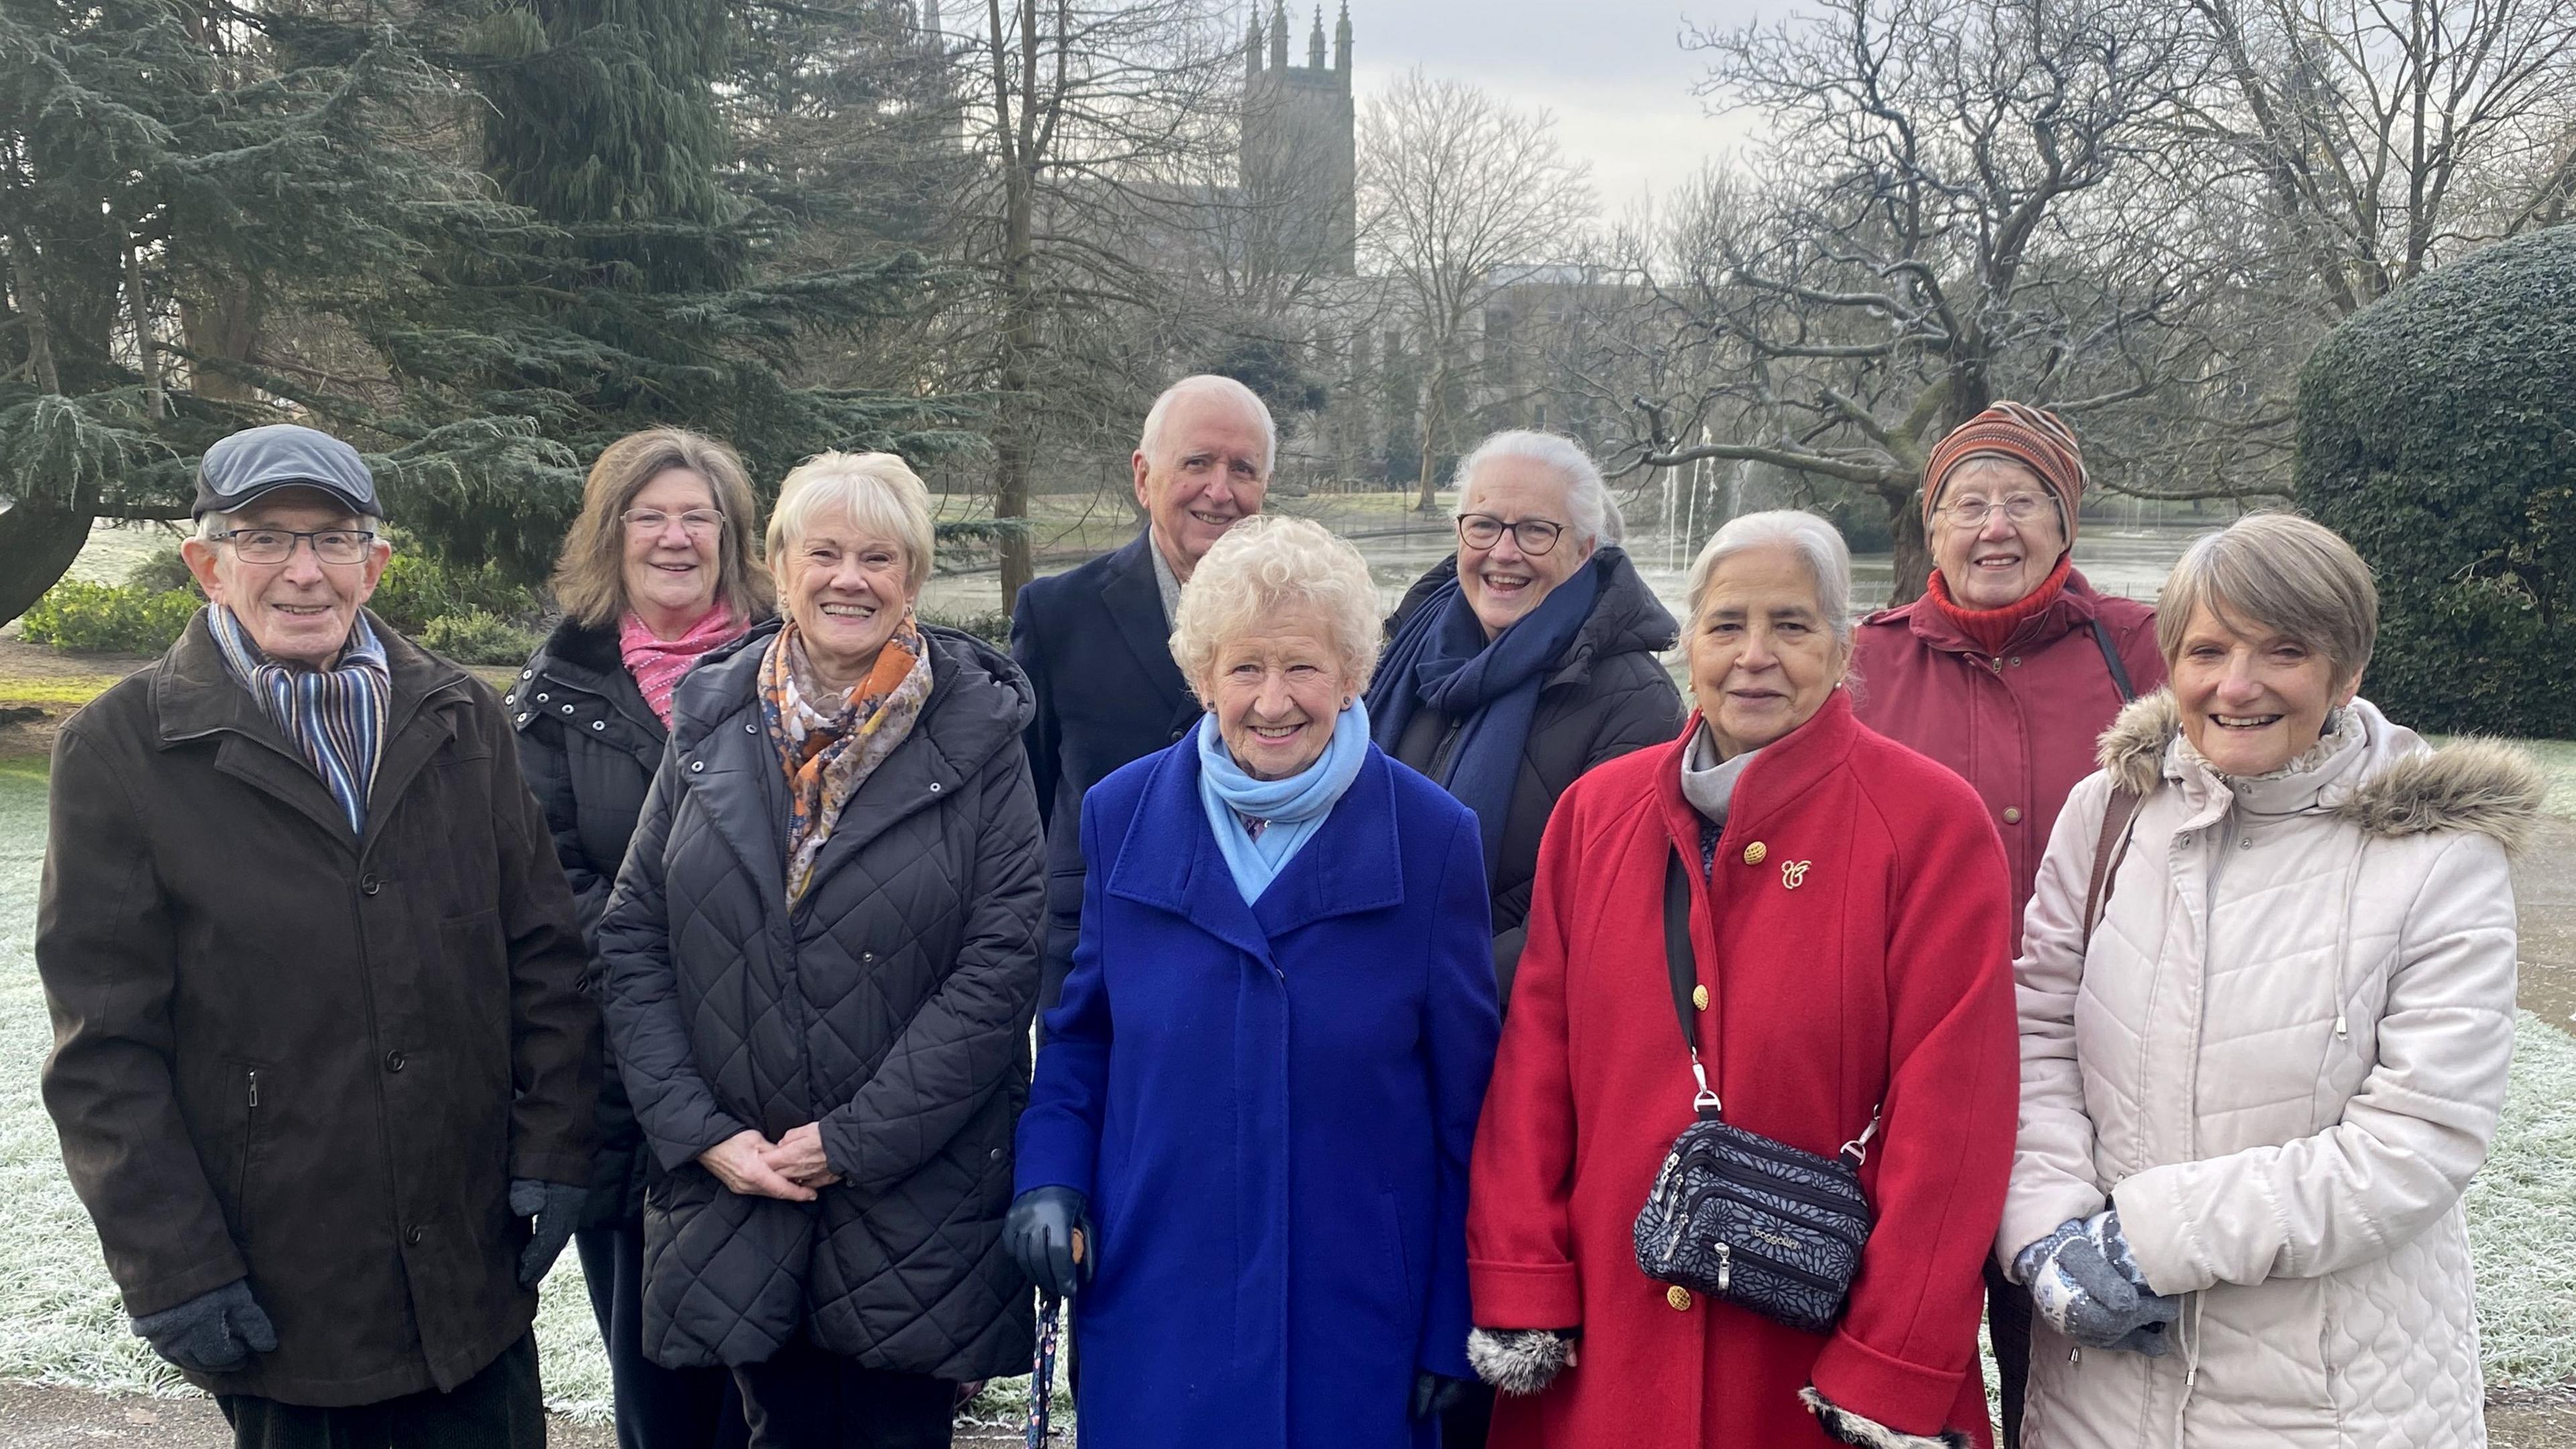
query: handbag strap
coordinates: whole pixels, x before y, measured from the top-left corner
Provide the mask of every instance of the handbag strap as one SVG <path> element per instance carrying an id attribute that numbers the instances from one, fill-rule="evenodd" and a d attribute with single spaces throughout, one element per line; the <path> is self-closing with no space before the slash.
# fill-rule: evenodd
<path id="1" fill-rule="evenodd" d="M 1692 1072 L 1698 1087 L 1693 1098 L 1694 1112 L 1705 1117 L 1717 1117 L 1722 1110 L 1721 1101 L 1709 1082 L 1696 1042 L 1694 993 L 1697 988 L 1695 957 L 1689 930 L 1690 891 L 1684 863 L 1678 848 L 1668 852 L 1664 892 L 1664 932 L 1668 971 L 1679 1025 L 1690 1056 Z"/>
<path id="2" fill-rule="evenodd" d="M 1668 854 L 1664 890 L 1664 932 L 1668 971 L 1678 1022 L 1689 1054 L 1697 1088 L 1693 1100 L 1694 1112 L 1705 1118 L 1718 1119 L 1723 1107 L 1707 1076 L 1696 1042 L 1694 993 L 1699 986 L 1689 928 L 1690 886 L 1681 854 L 1677 848 Z M 1879 1130 L 1884 1103 L 1874 1107 L 1870 1119 L 1858 1137 L 1842 1145 L 1839 1153 L 1856 1172 L 1865 1160 L 1867 1147 Z"/>
<path id="3" fill-rule="evenodd" d="M 2082 920 L 2080 946 L 2087 949 L 2103 909 L 2107 907 L 2113 879 L 2128 846 L 2131 825 L 2141 803 L 2141 796 L 2124 786 L 2113 790 L 2107 802 L 2092 868 Z"/>
<path id="4" fill-rule="evenodd" d="M 2132 680 L 2107 627 L 2098 615 L 2091 620 L 2091 631 L 2107 666 L 2116 689 L 2124 707 L 2138 697 Z"/>

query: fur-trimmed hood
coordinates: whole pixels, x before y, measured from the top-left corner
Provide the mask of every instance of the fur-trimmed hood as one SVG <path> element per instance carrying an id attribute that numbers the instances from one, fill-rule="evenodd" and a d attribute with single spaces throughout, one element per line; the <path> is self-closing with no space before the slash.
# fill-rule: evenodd
<path id="1" fill-rule="evenodd" d="M 2332 800 L 2333 813 L 2373 835 L 2390 838 L 2441 831 L 2465 831 L 2488 835 L 2510 852 L 2518 852 L 2527 841 L 2547 795 L 2546 778 L 2524 750 L 2493 739 L 2463 738 L 2437 748 L 2390 722 L 2368 702 L 2357 698 L 2349 708 L 2364 712 L 2379 758 L 2366 762 L 2360 784 Z M 2180 710 L 2169 690 L 2159 690 L 2127 706 L 2099 739 L 2097 760 L 2115 785 L 2145 796 L 2176 772 L 2174 743 L 2180 733 Z"/>

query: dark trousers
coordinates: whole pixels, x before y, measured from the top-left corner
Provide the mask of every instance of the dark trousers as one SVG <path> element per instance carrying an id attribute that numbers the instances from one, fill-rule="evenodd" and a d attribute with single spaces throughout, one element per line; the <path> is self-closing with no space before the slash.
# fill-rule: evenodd
<path id="1" fill-rule="evenodd" d="M 1463 1399 L 1440 1417 L 1441 1449 L 1485 1449 L 1494 1403 L 1495 1389 L 1482 1383 L 1469 1383 Z"/>
<path id="2" fill-rule="evenodd" d="M 522 1336 L 492 1363 L 449 1393 L 430 1390 L 374 1404 L 336 1408 L 301 1407 L 251 1395 L 217 1395 L 217 1404 L 234 1430 L 236 1449 L 544 1449 L 546 1424 L 535 1342 L 531 1334 Z"/>
<path id="3" fill-rule="evenodd" d="M 642 1351 L 642 1234 L 635 1228 L 601 1228 L 576 1233 L 576 1243 L 593 1309 L 611 1365 L 616 1435 L 620 1449 L 746 1449 L 749 1434 L 731 1372 L 721 1367 L 670 1369 L 653 1363 Z"/>
<path id="4" fill-rule="evenodd" d="M 799 1339 L 764 1362 L 735 1368 L 754 1449 L 949 1449 L 956 1406 L 956 1385 L 924 1375 L 865 1369 Z"/>
<path id="5" fill-rule="evenodd" d="M 1990 1256 L 1985 1266 L 1989 1333 L 1998 1367 L 2002 1424 L 2001 1449 L 2017 1449 L 2029 1367 L 2033 1308 L 2027 1289 L 2010 1283 L 2003 1270 Z"/>

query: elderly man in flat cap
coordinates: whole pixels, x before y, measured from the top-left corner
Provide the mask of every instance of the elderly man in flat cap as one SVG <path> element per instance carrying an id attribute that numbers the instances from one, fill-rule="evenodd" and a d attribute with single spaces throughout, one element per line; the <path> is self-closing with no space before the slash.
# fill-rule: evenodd
<path id="1" fill-rule="evenodd" d="M 35 953 L 57 1036 L 42 1082 L 73 1184 L 91 1214 L 135 1333 L 217 1398 L 241 1446 L 540 1446 L 546 1429 L 532 1334 L 535 1286 L 568 1236 L 587 1184 L 599 1030 L 571 898 L 538 809 L 520 779 L 509 722 L 493 689 L 403 639 L 363 609 L 389 558 L 371 472 L 348 445 L 307 428 L 280 424 L 231 435 L 204 455 L 185 559 L 210 602 L 157 665 L 120 683 L 67 722 L 56 744 Z"/>

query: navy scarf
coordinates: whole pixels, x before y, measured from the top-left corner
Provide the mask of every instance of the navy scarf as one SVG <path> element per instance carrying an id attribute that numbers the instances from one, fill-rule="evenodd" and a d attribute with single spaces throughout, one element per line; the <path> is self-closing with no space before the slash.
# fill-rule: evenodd
<path id="1" fill-rule="evenodd" d="M 1374 741 L 1391 757 L 1417 708 L 1432 708 L 1458 724 L 1458 736 L 1437 782 L 1474 811 L 1479 821 L 1488 879 L 1493 876 L 1520 763 L 1541 688 L 1589 618 L 1599 592 L 1596 560 L 1589 560 L 1529 613 L 1489 642 L 1454 576 L 1440 583 L 1391 641 L 1366 697 Z"/>

